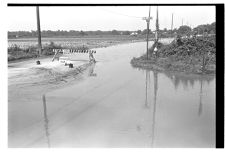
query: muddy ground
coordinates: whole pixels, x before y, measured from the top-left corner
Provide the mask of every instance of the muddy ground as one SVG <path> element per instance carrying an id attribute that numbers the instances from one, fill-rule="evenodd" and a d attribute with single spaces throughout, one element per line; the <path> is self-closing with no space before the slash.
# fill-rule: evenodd
<path id="1" fill-rule="evenodd" d="M 33 59 L 20 62 L 16 62 L 8 64 L 8 91 L 10 95 L 8 100 L 10 101 L 8 102 L 15 101 L 16 97 L 20 96 L 19 97 L 28 95 L 32 95 L 35 97 L 36 93 L 39 95 L 60 87 L 70 84 L 70 80 L 74 80 L 74 79 L 78 81 L 84 77 L 83 73 L 89 73 L 87 72 L 88 68 L 93 64 L 86 61 L 76 61 L 72 62 L 74 66 L 74 68 L 69 68 L 69 65 L 65 66 L 65 64 L 58 61 L 51 62 L 51 58 L 44 58 L 42 59 L 41 60 L 41 65 L 36 65 L 36 60 Z"/>

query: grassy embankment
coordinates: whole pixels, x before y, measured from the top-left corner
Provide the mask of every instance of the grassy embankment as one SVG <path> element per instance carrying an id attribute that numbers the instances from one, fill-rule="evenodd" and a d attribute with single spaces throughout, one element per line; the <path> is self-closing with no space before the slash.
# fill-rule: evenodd
<path id="1" fill-rule="evenodd" d="M 163 45 L 162 43 L 158 43 L 158 48 L 157 55 L 152 55 L 147 61 L 147 57 L 146 54 L 142 55 L 142 56 L 137 58 L 133 58 L 131 61 L 132 66 L 142 68 L 149 69 L 153 69 L 161 71 L 169 71 L 180 72 L 200 74 L 214 74 L 215 72 L 215 65 L 216 59 L 215 57 L 216 53 L 215 36 L 211 36 L 209 37 L 204 37 L 190 38 L 175 40 L 169 44 L 167 45 Z M 154 44 L 148 51 L 150 55 L 152 53 L 154 49 L 156 44 Z"/>
<path id="2" fill-rule="evenodd" d="M 123 43 L 141 41 L 145 38 L 144 37 L 124 36 L 95 36 L 97 37 L 89 36 L 84 36 L 86 37 L 66 38 L 43 38 L 42 41 L 43 51 L 43 55 L 41 56 L 47 56 L 52 55 L 54 54 L 52 50 L 55 49 L 62 49 L 60 48 L 67 49 L 65 48 L 72 49 L 89 49 L 105 47 Z M 8 61 L 22 60 L 25 59 L 34 58 L 38 57 L 37 46 L 37 40 L 33 38 L 29 38 L 31 39 L 15 39 L 9 40 L 8 55 Z"/>

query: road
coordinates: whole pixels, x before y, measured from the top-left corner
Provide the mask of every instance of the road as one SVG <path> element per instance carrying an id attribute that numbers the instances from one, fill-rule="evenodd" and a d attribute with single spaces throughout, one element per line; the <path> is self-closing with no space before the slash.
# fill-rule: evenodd
<path id="1" fill-rule="evenodd" d="M 33 94 L 30 93 L 25 96 L 17 96 L 17 99 L 13 98 L 9 103 L 9 147 L 113 147 L 214 147 L 215 144 L 214 139 L 215 133 L 214 120 L 215 105 L 214 96 L 215 78 L 203 79 L 196 76 L 186 77 L 150 71 L 135 69 L 129 64 L 132 57 L 137 57 L 144 53 L 146 47 L 144 42 L 140 42 L 97 49 L 97 53 L 95 56 L 98 62 L 86 71 L 82 73 L 82 79 L 75 80 L 70 82 L 66 85 L 47 92 L 41 92 Z"/>

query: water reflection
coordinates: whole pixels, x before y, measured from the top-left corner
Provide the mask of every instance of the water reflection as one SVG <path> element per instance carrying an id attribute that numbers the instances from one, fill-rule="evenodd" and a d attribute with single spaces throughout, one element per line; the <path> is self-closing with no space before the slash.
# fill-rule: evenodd
<path id="1" fill-rule="evenodd" d="M 202 90 L 203 86 L 202 88 L 203 84 L 203 81 L 201 79 L 200 84 L 200 92 L 199 96 L 200 94 L 199 103 L 198 115 L 201 116 L 203 108 L 202 103 L 202 93 L 203 95 Z"/>
<path id="2" fill-rule="evenodd" d="M 148 95 L 150 92 L 150 72 L 146 70 L 146 78 L 145 82 L 146 80 L 145 85 L 146 85 L 145 88 L 146 86 L 145 99 L 145 107 L 148 108 L 149 108 L 150 103 L 149 105 L 148 102 L 149 104 L 148 100 L 149 102 L 148 97 L 150 97 L 150 95 Z"/>
<path id="3" fill-rule="evenodd" d="M 210 76 L 196 75 L 190 75 L 170 73 L 163 73 L 169 78 L 170 78 L 173 83 L 176 90 L 177 90 L 180 85 L 182 85 L 184 89 L 188 89 L 189 84 L 192 88 L 196 82 L 207 82 L 209 84 L 214 78 L 214 76 Z"/>
<path id="4" fill-rule="evenodd" d="M 155 71 L 153 71 L 154 81 L 154 102 L 156 102 L 157 95 L 158 87 L 158 73 Z"/>
<path id="5" fill-rule="evenodd" d="M 46 94 L 42 95 L 43 104 L 44 112 L 44 118 L 45 126 L 44 124 L 46 138 L 47 140 L 48 148 L 50 148 L 50 141 L 49 134 L 50 136 L 49 131 L 48 122 L 49 124 L 49 122 L 47 114 L 47 108 L 45 95 Z"/>
<path id="6" fill-rule="evenodd" d="M 95 63 L 94 63 L 89 67 L 88 76 L 92 77 L 96 77 L 97 75 L 98 74 L 94 73 Z"/>
<path id="7" fill-rule="evenodd" d="M 157 98 L 158 84 L 158 73 L 155 71 L 153 71 L 154 81 L 154 99 L 153 112 L 153 116 L 152 114 L 153 118 L 152 121 L 153 119 L 152 128 L 152 136 L 151 147 L 153 147 L 154 143 L 155 128 L 155 124 L 156 112 L 156 102 Z"/>
<path id="8" fill-rule="evenodd" d="M 154 71 L 153 71 L 154 87 L 154 91 L 153 104 L 152 104 L 150 109 L 152 118 L 151 121 L 152 121 L 151 128 L 151 136 L 150 134 L 151 140 L 151 147 L 155 146 L 154 145 L 155 134 L 155 130 L 156 110 L 157 98 L 158 86 L 158 72 Z M 150 93 L 151 95 L 150 88 L 150 71 L 148 70 L 146 70 L 146 83 L 145 81 L 146 87 L 146 92 L 145 107 L 148 108 L 149 108 L 151 102 L 150 101 L 150 96 L 151 98 Z"/>
<path id="9" fill-rule="evenodd" d="M 214 76 L 208 76 L 198 75 L 194 76 L 182 75 L 166 73 L 164 74 L 169 78 L 170 78 L 173 83 L 176 90 L 177 90 L 178 86 L 182 85 L 185 88 L 183 89 L 188 89 L 189 83 L 192 88 L 193 88 L 194 84 L 197 82 L 199 82 L 200 86 L 199 91 L 199 103 L 198 112 L 198 116 L 201 116 L 203 109 L 203 105 L 202 101 L 203 97 L 203 85 L 204 83 L 208 83 L 209 84 L 213 79 L 214 81 Z"/>

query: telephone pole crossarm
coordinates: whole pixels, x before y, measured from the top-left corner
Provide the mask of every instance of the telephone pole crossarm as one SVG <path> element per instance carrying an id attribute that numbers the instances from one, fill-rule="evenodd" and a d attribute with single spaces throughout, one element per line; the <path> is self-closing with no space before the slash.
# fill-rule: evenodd
<path id="1" fill-rule="evenodd" d="M 146 38 L 147 44 L 147 48 L 146 46 L 147 50 L 146 52 L 147 56 L 147 61 L 148 59 L 148 55 L 149 57 L 148 52 L 148 43 L 149 33 L 149 29 L 150 21 L 152 18 L 150 15 L 151 7 L 149 7 L 149 15 L 150 16 L 141 18 L 147 22 L 147 40 Z"/>

